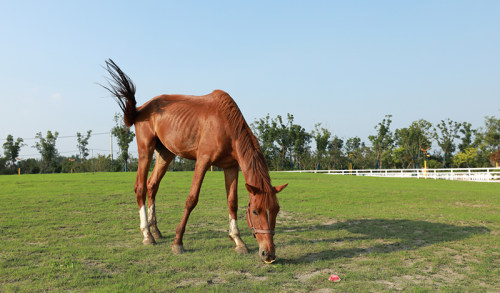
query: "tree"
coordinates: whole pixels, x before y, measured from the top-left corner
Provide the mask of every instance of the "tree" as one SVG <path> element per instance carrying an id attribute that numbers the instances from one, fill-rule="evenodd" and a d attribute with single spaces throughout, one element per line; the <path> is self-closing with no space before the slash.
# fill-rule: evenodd
<path id="1" fill-rule="evenodd" d="M 88 145 L 88 141 L 90 137 L 92 130 L 88 130 L 87 133 L 88 134 L 84 137 L 81 133 L 77 132 L 77 145 L 82 163 L 87 158 L 89 154 L 87 146 Z"/>
<path id="2" fill-rule="evenodd" d="M 293 123 L 293 116 L 291 116 L 291 124 L 289 130 L 289 134 L 291 138 L 293 146 L 292 148 L 291 157 L 294 166 L 300 166 L 304 165 L 304 160 L 308 153 L 310 148 L 309 146 L 311 139 L 311 135 L 305 131 L 305 129 L 301 126 Z M 290 120 L 290 115 L 289 118 Z"/>
<path id="3" fill-rule="evenodd" d="M 326 153 L 327 148 L 329 144 L 330 136 L 331 138 L 331 132 L 327 129 L 321 127 L 321 123 L 315 124 L 315 128 L 312 132 L 312 136 L 315 141 L 316 145 L 316 152 L 318 153 L 322 153 L 322 154 Z"/>
<path id="4" fill-rule="evenodd" d="M 120 149 L 120 157 L 124 163 L 124 171 L 126 172 L 128 169 L 128 161 L 130 156 L 128 152 L 129 146 L 134 139 L 135 135 L 130 129 L 130 128 L 125 125 L 122 115 L 116 113 L 114 118 L 116 126 L 112 128 L 111 133 L 117 138 L 117 142 Z"/>
<path id="5" fill-rule="evenodd" d="M 330 142 L 328 146 L 329 153 L 330 157 L 331 167 L 334 169 L 340 169 L 342 168 L 342 164 L 344 160 L 342 151 L 344 142 L 342 139 L 337 136 L 334 136 L 332 140 Z"/>
<path id="6" fill-rule="evenodd" d="M 15 168 L 17 158 L 18 158 L 21 147 L 24 146 L 22 138 L 18 138 L 15 142 L 13 136 L 9 134 L 7 137 L 6 141 L 3 145 L 5 158 L 8 162 L 11 168 Z"/>
<path id="7" fill-rule="evenodd" d="M 294 116 L 288 113 L 286 122 L 279 114 L 276 118 L 270 118 L 268 113 L 267 117 L 259 120 L 251 124 L 255 134 L 258 138 L 261 148 L 267 161 L 270 166 L 277 170 L 292 168 L 295 164 L 302 164 L 309 151 L 309 144 L 311 139 L 311 135 L 305 131 L 305 129 L 299 125 L 293 123 Z"/>
<path id="8" fill-rule="evenodd" d="M 461 125 L 460 123 L 453 121 L 448 118 L 446 121 L 442 120 L 438 125 L 437 123 L 437 130 L 435 127 L 433 130 L 433 135 L 438 144 L 441 148 L 443 152 L 443 168 L 447 167 L 446 166 L 447 162 L 449 162 L 452 155 L 455 150 L 455 144 L 454 140 L 459 138 L 458 133 L 460 129 Z"/>
<path id="9" fill-rule="evenodd" d="M 478 154 L 478 149 L 474 147 L 470 147 L 461 152 L 460 152 L 456 155 L 453 158 L 453 162 L 457 168 L 460 168 L 464 163 L 469 168 L 472 162 L 477 158 Z"/>
<path id="10" fill-rule="evenodd" d="M 364 147 L 364 143 L 362 143 L 360 138 L 358 137 L 354 137 L 346 140 L 345 146 L 345 150 L 348 155 L 351 154 L 352 154 L 361 148 Z"/>
<path id="11" fill-rule="evenodd" d="M 376 155 L 376 164 L 375 168 L 383 169 L 383 163 L 384 157 L 391 153 L 390 152 L 393 145 L 393 135 L 390 129 L 390 125 L 392 121 L 391 119 L 392 115 L 386 115 L 382 122 L 378 124 L 374 127 L 377 131 L 376 135 L 369 136 L 369 140 L 371 141 L 373 149 Z"/>
<path id="12" fill-rule="evenodd" d="M 255 135 L 257 136 L 261 149 L 268 164 L 273 164 L 277 156 L 278 150 L 275 144 L 276 138 L 277 138 L 276 123 L 273 119 L 271 119 L 268 113 L 267 116 L 258 120 L 251 124 L 252 129 Z"/>
<path id="13" fill-rule="evenodd" d="M 500 150 L 489 155 L 489 158 L 492 166 L 499 167 L 500 165 Z"/>
<path id="14" fill-rule="evenodd" d="M 369 148 L 365 146 L 365 143 L 361 141 L 360 137 L 353 137 L 346 140 L 344 148 L 345 152 L 349 159 L 350 165 L 350 169 L 359 169 L 368 167 L 370 163 L 369 158 L 368 160 L 369 154 Z"/>
<path id="15" fill-rule="evenodd" d="M 473 136 L 476 136 L 477 130 L 473 129 L 472 128 L 472 124 L 467 122 L 463 122 L 460 127 L 459 132 L 462 133 L 461 142 L 458 146 L 460 152 L 465 152 L 465 150 L 471 147 L 476 147 L 478 142 L 477 139 L 473 141 Z"/>
<path id="16" fill-rule="evenodd" d="M 321 123 L 315 124 L 315 128 L 312 132 L 312 137 L 314 140 L 316 144 L 315 163 L 315 169 L 319 169 L 322 162 L 327 152 L 327 148 L 329 147 L 330 142 L 331 132 L 325 128 L 321 127 Z"/>
<path id="17" fill-rule="evenodd" d="M 87 163 L 92 165 L 92 170 L 95 172 L 117 172 L 121 170 L 123 170 L 123 166 L 117 161 L 116 160 L 112 160 L 110 155 L 106 155 L 108 156 L 98 154 L 96 157 L 93 157 L 88 160 Z"/>
<path id="18" fill-rule="evenodd" d="M 479 128 L 476 135 L 477 137 L 477 144 L 479 148 L 479 155 L 480 159 L 478 160 L 483 166 L 487 166 L 490 164 L 496 167 L 500 162 L 500 120 L 492 116 L 485 116 L 485 123 L 484 127 Z"/>
<path id="19" fill-rule="evenodd" d="M 0 157 L 0 175 L 12 173 L 12 171 L 11 169 L 9 170 L 6 165 L 7 165 L 7 159 L 3 157 Z"/>
<path id="20" fill-rule="evenodd" d="M 276 142 L 278 146 L 278 170 L 290 165 L 290 161 L 287 165 L 287 160 L 290 155 L 290 151 L 293 147 L 293 140 L 291 136 L 291 130 L 293 123 L 294 116 L 290 114 L 287 114 L 288 122 L 284 123 L 282 118 L 279 114 L 274 122 L 276 133 Z"/>
<path id="21" fill-rule="evenodd" d="M 396 144 L 401 148 L 398 148 L 397 153 L 402 156 L 401 160 L 403 167 L 410 168 L 408 167 L 418 168 L 422 152 L 426 152 L 430 148 L 431 144 L 430 138 L 431 138 L 430 128 L 433 127 L 431 123 L 423 119 L 414 122 L 408 128 L 396 129 L 395 134 L 395 138 Z"/>
<path id="22" fill-rule="evenodd" d="M 34 147 L 38 150 L 41 155 L 42 159 L 41 164 L 41 173 L 52 172 L 57 172 L 58 170 L 57 162 L 56 160 L 58 156 L 58 152 L 56 148 L 56 142 L 59 134 L 57 131 L 53 134 L 51 131 L 47 131 L 47 134 L 45 138 L 43 137 L 41 132 L 36 133 L 36 137 L 39 141 L 35 143 Z"/>
<path id="23" fill-rule="evenodd" d="M 23 160 L 19 163 L 19 167 L 20 167 L 22 172 L 26 174 L 37 174 L 41 172 L 40 165 L 40 163 L 36 160 L 32 158 L 30 158 L 28 159 Z"/>
<path id="24" fill-rule="evenodd" d="M 483 142 L 488 152 L 493 153 L 500 150 L 500 120 L 492 116 L 485 116 L 485 126 L 484 130 L 482 134 L 483 138 Z"/>

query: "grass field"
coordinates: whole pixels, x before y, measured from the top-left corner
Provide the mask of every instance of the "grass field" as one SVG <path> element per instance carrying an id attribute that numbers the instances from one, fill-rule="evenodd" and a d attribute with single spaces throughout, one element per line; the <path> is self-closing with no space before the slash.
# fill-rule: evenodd
<path id="1" fill-rule="evenodd" d="M 129 292 L 180 291 L 285 292 L 370 292 L 393 291 L 432 292 L 500 292 L 500 185 L 496 183 L 480 183 L 406 179 L 355 177 L 318 174 L 271 173 L 274 185 L 289 183 L 289 187 L 279 194 L 281 209 L 276 228 L 277 261 L 271 265 L 262 264 L 257 255 L 258 246 L 244 220 L 248 197 L 240 176 L 239 224 L 243 239 L 252 251 L 249 255 L 237 255 L 227 235 L 228 224 L 223 172 L 207 173 L 197 208 L 192 213 L 184 239 L 185 255 L 173 255 L 170 250 L 176 226 L 182 216 L 184 204 L 190 186 L 192 172 L 167 173 L 160 189 L 157 200 L 158 225 L 165 237 L 154 246 L 143 246 L 133 186 L 135 173 L 112 173 L 0 176 L 0 199 L 2 203 L 0 218 L 0 292 L 72 291 Z M 330 274 L 338 274 L 342 280 L 337 284 L 327 281 Z"/>

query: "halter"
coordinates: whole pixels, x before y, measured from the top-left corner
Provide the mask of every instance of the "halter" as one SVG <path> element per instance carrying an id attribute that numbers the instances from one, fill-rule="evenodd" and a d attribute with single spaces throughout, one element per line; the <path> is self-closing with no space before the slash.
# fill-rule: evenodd
<path id="1" fill-rule="evenodd" d="M 269 230 L 263 229 L 257 229 L 254 227 L 249 214 L 250 212 L 250 202 L 247 209 L 247 218 L 250 224 L 253 236 L 256 237 L 256 234 L 269 234 L 273 235 L 275 234 L 274 230 L 267 229 Z M 270 227 L 270 221 L 269 210 L 267 210 L 267 219 L 268 227 Z"/>

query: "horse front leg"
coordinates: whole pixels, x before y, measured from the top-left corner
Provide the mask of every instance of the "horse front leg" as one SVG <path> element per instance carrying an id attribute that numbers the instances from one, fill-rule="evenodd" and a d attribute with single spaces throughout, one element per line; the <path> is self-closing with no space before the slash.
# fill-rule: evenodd
<path id="1" fill-rule="evenodd" d="M 176 236 L 172 245 L 172 251 L 177 254 L 180 254 L 184 252 L 183 243 L 183 236 L 187 222 L 191 212 L 195 207 L 197 205 L 202 182 L 204 178 L 206 172 L 210 164 L 209 160 L 205 160 L 198 158 L 196 164 L 191 188 L 190 193 L 186 201 L 185 206 L 185 210 L 182 218 L 176 230 Z"/>
<path id="2" fill-rule="evenodd" d="M 231 240 L 235 243 L 235 251 L 241 254 L 248 254 L 248 248 L 241 238 L 237 223 L 237 214 L 238 204 L 237 187 L 239 167 L 234 168 L 224 169 L 225 181 L 227 196 L 227 201 L 229 213 L 229 236 Z"/>

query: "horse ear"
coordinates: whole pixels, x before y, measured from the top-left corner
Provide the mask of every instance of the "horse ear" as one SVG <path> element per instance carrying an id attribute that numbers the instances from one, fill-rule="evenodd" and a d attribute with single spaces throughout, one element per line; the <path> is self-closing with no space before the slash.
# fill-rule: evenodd
<path id="1" fill-rule="evenodd" d="M 288 183 L 283 185 L 282 185 L 274 187 L 274 188 L 276 192 L 277 193 L 278 193 L 284 189 L 286 186 L 287 188 Z"/>
<path id="2" fill-rule="evenodd" d="M 259 194 L 260 190 L 256 187 L 252 186 L 248 184 L 245 184 L 246 188 L 247 188 L 248 192 L 254 195 Z"/>

